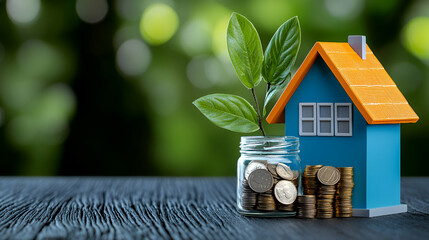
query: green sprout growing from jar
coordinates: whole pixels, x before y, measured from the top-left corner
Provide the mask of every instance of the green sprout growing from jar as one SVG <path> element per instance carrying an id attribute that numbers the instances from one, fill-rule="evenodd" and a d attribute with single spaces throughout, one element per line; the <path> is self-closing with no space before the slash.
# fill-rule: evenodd
<path id="1" fill-rule="evenodd" d="M 213 123 L 217 126 L 231 131 L 243 133 L 250 133 L 260 130 L 264 136 L 266 135 L 262 122 L 262 118 L 265 117 L 267 105 L 277 94 L 282 92 L 290 81 L 291 75 L 291 71 L 296 59 L 300 45 L 301 39 L 300 27 L 298 17 L 294 17 L 288 20 L 279 27 L 273 36 L 264 52 L 262 46 L 258 33 L 253 24 L 245 17 L 237 13 L 233 13 L 228 24 L 227 35 L 227 46 L 230 58 L 239 79 L 245 87 L 251 91 L 255 106 L 253 106 L 246 100 L 239 96 L 228 94 L 212 94 L 204 96 L 194 101 L 193 104 Z M 263 81 L 266 83 L 266 92 L 261 114 L 260 108 L 257 97 L 255 93 L 255 88 Z"/>

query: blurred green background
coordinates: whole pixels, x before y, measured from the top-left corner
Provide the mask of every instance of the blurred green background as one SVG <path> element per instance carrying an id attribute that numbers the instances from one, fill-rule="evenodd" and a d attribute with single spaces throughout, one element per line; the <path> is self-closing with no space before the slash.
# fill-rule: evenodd
<path id="1" fill-rule="evenodd" d="M 329 41 L 346 42 L 349 34 L 367 35 L 367 42 L 420 117 L 418 124 L 402 124 L 402 175 L 429 175 L 429 158 L 425 150 L 429 142 L 429 10 L 429 1 L 389 0 L 247 0 L 176 0 L 155 1 L 149 0 L 79 0 L 75 1 L 37 0 L 0 0 L 0 175 L 169 175 L 214 176 L 235 175 L 241 134 L 234 133 L 215 127 L 190 103 L 198 97 L 215 92 L 238 94 L 250 100 L 251 94 L 238 81 L 226 51 L 226 28 L 230 14 L 235 11 L 247 16 L 258 30 L 264 49 L 277 28 L 290 17 L 299 16 L 302 33 L 302 43 L 294 72 L 316 41 Z M 283 135 L 283 125 L 266 126 L 269 135 Z M 259 100 L 263 99 L 263 89 L 259 89 Z"/>

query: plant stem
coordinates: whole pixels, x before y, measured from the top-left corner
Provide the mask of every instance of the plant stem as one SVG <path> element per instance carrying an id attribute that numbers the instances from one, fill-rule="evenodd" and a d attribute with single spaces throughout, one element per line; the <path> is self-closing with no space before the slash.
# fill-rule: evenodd
<path id="1" fill-rule="evenodd" d="M 264 137 L 265 135 L 266 137 L 265 130 L 264 132 L 261 116 L 259 106 L 255 92 L 254 88 L 251 88 L 252 93 L 253 97 L 253 98 L 255 102 L 256 107 L 258 116 L 258 121 L 260 129 Z"/>
<path id="2" fill-rule="evenodd" d="M 265 102 L 267 97 L 267 93 L 269 92 L 271 85 L 270 83 L 267 83 L 267 87 L 264 99 L 264 109 L 265 107 Z"/>

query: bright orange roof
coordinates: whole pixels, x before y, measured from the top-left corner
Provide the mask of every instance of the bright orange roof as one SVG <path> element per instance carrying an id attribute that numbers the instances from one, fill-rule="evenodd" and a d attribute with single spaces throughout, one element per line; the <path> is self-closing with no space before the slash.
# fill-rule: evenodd
<path id="1" fill-rule="evenodd" d="M 286 105 L 312 66 L 318 56 L 321 56 L 362 115 L 369 124 L 416 123 L 419 118 L 408 103 L 407 101 L 368 46 L 366 46 L 366 60 L 361 59 L 357 53 L 352 49 L 348 43 L 317 42 L 309 53 L 304 61 L 267 117 L 267 123 L 285 123 L 284 113 Z"/>

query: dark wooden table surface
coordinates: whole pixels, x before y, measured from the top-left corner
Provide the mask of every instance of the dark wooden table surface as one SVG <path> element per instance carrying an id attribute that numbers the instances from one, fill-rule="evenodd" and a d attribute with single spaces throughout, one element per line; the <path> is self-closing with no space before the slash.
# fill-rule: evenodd
<path id="1" fill-rule="evenodd" d="M 372 218 L 328 219 L 264 218 L 250 218 L 239 215 L 235 208 L 235 178 L 139 178 L 27 178 L 1 177 L 0 182 L 0 239 L 247 239 L 397 239 L 429 239 L 429 178 L 402 178 L 402 202 L 408 204 L 408 213 Z"/>

